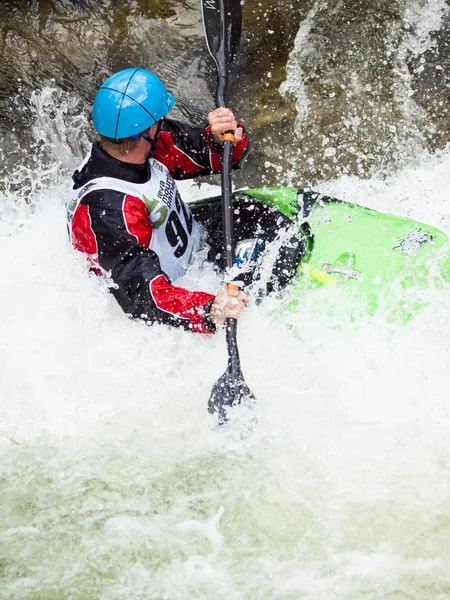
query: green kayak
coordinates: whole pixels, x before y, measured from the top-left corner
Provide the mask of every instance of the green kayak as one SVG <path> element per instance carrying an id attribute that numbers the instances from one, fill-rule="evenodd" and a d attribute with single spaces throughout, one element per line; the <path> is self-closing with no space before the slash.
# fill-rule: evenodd
<path id="1" fill-rule="evenodd" d="M 353 320 L 364 314 L 373 316 L 381 309 L 389 322 L 406 323 L 429 303 L 427 291 L 445 288 L 450 282 L 450 248 L 448 236 L 435 227 L 411 219 L 383 213 L 323 195 L 317 192 L 285 187 L 268 187 L 236 192 L 240 196 L 248 196 L 277 208 L 284 214 L 301 223 L 307 223 L 312 233 L 308 238 L 308 251 L 299 268 L 297 277 L 282 294 L 283 305 L 289 311 L 301 310 L 307 302 L 318 310 L 333 311 L 336 304 L 336 291 L 339 287 L 339 300 L 347 305 L 346 314 Z M 220 202 L 220 197 L 193 203 Z"/>

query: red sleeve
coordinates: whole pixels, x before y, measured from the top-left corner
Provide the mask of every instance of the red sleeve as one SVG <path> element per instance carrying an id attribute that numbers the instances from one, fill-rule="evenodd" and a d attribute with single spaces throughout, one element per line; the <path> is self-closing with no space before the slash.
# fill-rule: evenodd
<path id="1" fill-rule="evenodd" d="M 172 315 L 177 319 L 183 319 L 188 320 L 193 331 L 199 333 L 214 333 L 214 331 L 207 327 L 204 320 L 205 314 L 205 306 L 212 300 L 214 300 L 214 296 L 208 293 L 202 292 L 191 292 L 185 289 L 171 285 L 165 277 L 161 275 L 150 282 L 150 291 L 153 298 L 154 302 L 158 309 Z"/>
<path id="2" fill-rule="evenodd" d="M 205 131 L 210 151 L 210 157 L 211 167 L 214 172 L 220 172 L 221 166 L 221 161 L 222 149 L 215 144 L 211 139 L 211 131 L 209 125 Z M 242 140 L 233 146 L 232 155 L 232 166 L 238 166 L 244 155 L 248 146 L 248 136 L 244 130 Z M 238 127 L 243 127 L 242 124 L 238 123 Z"/>
<path id="3" fill-rule="evenodd" d="M 209 126 L 205 129 L 191 126 L 164 118 L 163 126 L 155 149 L 154 158 L 164 164 L 175 179 L 186 179 L 201 175 L 208 175 L 220 171 L 222 149 L 212 141 Z M 243 138 L 240 143 L 234 146 L 232 154 L 233 168 L 239 167 L 248 150 L 248 135 L 244 132 Z"/>

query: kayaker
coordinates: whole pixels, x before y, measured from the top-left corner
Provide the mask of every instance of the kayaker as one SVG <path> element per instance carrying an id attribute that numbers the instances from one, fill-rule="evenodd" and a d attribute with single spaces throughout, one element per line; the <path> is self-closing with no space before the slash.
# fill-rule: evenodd
<path id="1" fill-rule="evenodd" d="M 201 333 L 211 333 L 228 318 L 238 318 L 249 299 L 244 291 L 222 289 L 215 295 L 200 291 L 193 292 L 175 285 L 176 280 L 184 275 L 200 249 L 209 246 L 208 258 L 222 269 L 224 264 L 220 206 L 213 211 L 207 208 L 192 212 L 179 196 L 174 179 L 184 179 L 220 172 L 221 138 L 224 131 L 234 131 L 235 141 L 232 154 L 233 168 L 239 167 L 248 150 L 248 137 L 242 125 L 237 122 L 231 110 L 223 108 L 209 112 L 207 128 L 194 127 L 166 118 L 176 100 L 155 74 L 140 68 L 129 68 L 114 74 L 98 90 L 93 107 L 93 123 L 99 137 L 74 175 L 67 205 L 69 235 L 75 248 L 89 255 L 90 266 L 95 272 L 109 275 L 112 283 L 110 290 L 126 314 L 131 317 L 183 327 Z M 276 237 L 278 229 L 287 219 L 264 204 L 240 201 L 236 210 L 235 233 L 237 241 L 251 238 L 253 255 Z M 284 256 L 274 271 L 275 283 L 281 283 L 291 274 Z M 298 245 L 290 243 L 287 248 L 288 262 L 298 263 Z"/>

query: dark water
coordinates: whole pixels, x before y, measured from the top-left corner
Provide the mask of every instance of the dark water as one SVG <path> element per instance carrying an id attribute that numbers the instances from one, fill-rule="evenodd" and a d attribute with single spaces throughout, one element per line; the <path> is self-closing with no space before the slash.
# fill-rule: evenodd
<path id="1" fill-rule="evenodd" d="M 390 172 L 421 149 L 433 152 L 450 142 L 449 91 L 450 87 L 449 10 L 444 1 L 429 2 L 429 11 L 420 0 L 378 0 L 280 1 L 244 2 L 242 43 L 230 75 L 228 102 L 252 133 L 253 150 L 247 168 L 236 176 L 236 184 L 283 183 L 294 171 L 297 182 L 312 183 L 346 173 L 366 176 L 376 172 Z M 2 180 L 14 170 L 16 163 L 26 161 L 31 165 L 54 160 L 30 130 L 37 117 L 32 95 L 49 86 L 64 94 L 39 109 L 50 121 L 62 113 L 69 132 L 71 121 L 83 117 L 87 136 L 94 136 L 90 123 L 90 109 L 97 87 L 114 71 L 137 64 L 157 72 L 178 98 L 173 116 L 200 125 L 214 104 L 215 72 L 205 48 L 199 1 L 114 1 L 3 1 L 0 7 L 1 59 L 0 122 Z M 66 137 L 67 145 L 78 158 L 85 150 L 79 131 Z M 300 86 L 309 108 L 303 112 L 295 85 Z M 288 73 L 291 92 L 282 96 L 279 90 Z M 294 43 L 300 27 L 306 31 L 302 41 Z M 70 94 L 70 107 L 65 102 Z"/>

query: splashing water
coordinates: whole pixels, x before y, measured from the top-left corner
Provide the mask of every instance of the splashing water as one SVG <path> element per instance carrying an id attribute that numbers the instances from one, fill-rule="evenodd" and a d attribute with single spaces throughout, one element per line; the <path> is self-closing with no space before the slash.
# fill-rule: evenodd
<path id="1" fill-rule="evenodd" d="M 324 319 L 309 320 L 307 306 L 298 317 L 297 336 L 288 329 L 274 299 L 250 308 L 238 328 L 244 377 L 257 397 L 259 422 L 252 436 L 244 440 L 215 430 L 206 409 L 211 387 L 227 365 L 223 334 L 208 338 L 126 320 L 101 281 L 87 276 L 82 258 L 71 251 L 65 229 L 65 176 L 75 164 L 65 142 L 66 131 L 61 120 L 57 136 L 37 125 L 60 159 L 51 175 L 45 163 L 31 175 L 32 186 L 23 202 L 10 188 L 2 198 L 0 249 L 3 257 L 3 292 L 0 296 L 1 343 L 0 424 L 0 599 L 5 600 L 95 599 L 104 600 L 165 598 L 323 600 L 350 598 L 445 600 L 450 590 L 448 476 L 450 419 L 448 366 L 450 333 L 448 290 L 434 293 L 433 304 L 405 327 L 386 326 L 382 316 L 335 329 Z M 382 210 L 408 215 L 450 231 L 449 186 L 450 150 L 428 156 L 386 180 L 347 177 L 320 185 L 320 190 Z M 215 289 L 219 282 L 211 271 L 198 274 L 203 288 Z"/>
<path id="2" fill-rule="evenodd" d="M 449 433 L 450 346 L 449 289 L 430 291 L 430 305 L 405 327 L 387 325 L 383 313 L 349 324 L 339 290 L 322 290 L 332 296 L 333 316 L 317 315 L 314 298 L 289 323 L 275 297 L 250 307 L 239 324 L 239 347 L 245 379 L 257 398 L 258 425 L 244 440 L 238 429 L 217 431 L 206 407 L 212 387 L 227 365 L 224 335 L 205 337 L 127 320 L 100 279 L 87 275 L 83 259 L 71 250 L 66 232 L 64 203 L 69 176 L 88 147 L 87 110 L 76 95 L 46 87 L 29 98 L 37 117 L 31 132 L 30 158 L 25 164 L 12 166 L 0 186 L 0 251 L 3 258 L 0 313 L 0 600 L 298 600 L 447 600 L 450 596 Z M 414 102 L 405 63 L 411 55 L 419 61 L 449 8 L 442 0 L 405 3 L 403 18 L 408 27 L 396 58 L 397 98 L 404 121 L 394 136 L 388 136 L 395 112 L 375 121 L 375 143 L 389 141 L 389 150 L 402 156 L 402 169 L 387 176 L 334 176 L 340 159 L 332 137 L 321 147 L 322 163 L 310 167 L 313 174 L 329 164 L 330 180 L 315 186 L 319 191 L 381 211 L 408 216 L 450 232 L 450 147 L 428 155 L 421 125 L 428 119 Z M 300 81 L 308 74 L 303 59 L 327 54 L 304 49 L 321 20 L 332 24 L 323 2 L 317 1 L 300 28 L 284 88 L 297 96 L 299 135 L 304 127 L 309 98 Z M 349 80 L 349 90 L 371 114 L 379 117 L 361 72 Z M 212 270 L 204 269 L 185 283 L 213 292 L 221 283 Z M 370 130 L 350 120 L 344 127 L 352 144 L 370 137 Z M 281 183 L 296 183 L 302 158 L 295 157 L 291 172 L 276 164 Z M 142 52 L 138 29 L 146 30 L 148 22 L 131 19 L 134 50 Z M 215 190 L 182 185 L 186 197 L 209 195 Z M 324 115 L 332 108 L 335 80 L 324 100 Z M 168 22 L 155 23 L 179 39 L 179 31 Z M 336 146 L 345 156 L 351 146 L 344 137 Z M 153 38 L 151 51 L 167 53 Z M 369 153 L 359 161 L 373 164 Z M 399 30 L 391 26 L 391 42 Z"/>

